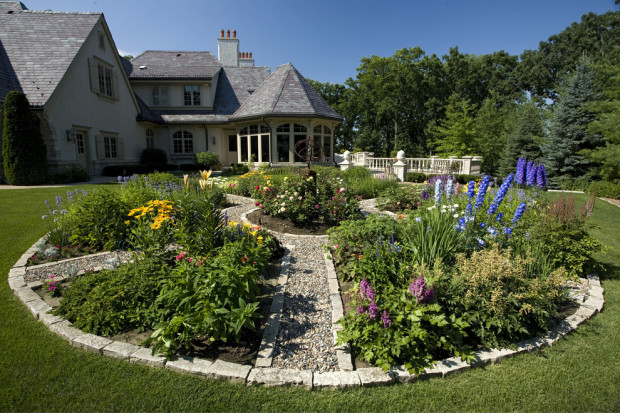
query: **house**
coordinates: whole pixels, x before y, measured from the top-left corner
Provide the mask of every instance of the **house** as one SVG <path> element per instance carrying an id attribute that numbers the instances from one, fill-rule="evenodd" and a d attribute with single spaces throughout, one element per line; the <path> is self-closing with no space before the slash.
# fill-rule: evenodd
<path id="1" fill-rule="evenodd" d="M 252 53 L 240 52 L 236 31 L 219 30 L 217 57 L 209 51 L 147 51 L 129 61 L 119 56 L 103 14 L 27 10 L 22 2 L 0 1 L 0 108 L 7 93 L 12 90 L 24 91 L 41 122 L 41 129 L 48 148 L 48 158 L 51 169 L 80 166 L 94 175 L 101 174 L 105 166 L 138 163 L 143 149 L 152 147 L 161 148 L 168 154 L 169 163 L 177 165 L 193 163 L 196 153 L 209 151 L 217 153 L 222 164 L 254 161 L 289 165 L 303 162 L 299 149 L 310 140 L 316 154 L 314 161 L 322 163 L 333 163 L 333 132 L 342 119 L 308 83 L 291 63 L 281 65 L 272 72 L 269 67 L 255 66 Z"/>

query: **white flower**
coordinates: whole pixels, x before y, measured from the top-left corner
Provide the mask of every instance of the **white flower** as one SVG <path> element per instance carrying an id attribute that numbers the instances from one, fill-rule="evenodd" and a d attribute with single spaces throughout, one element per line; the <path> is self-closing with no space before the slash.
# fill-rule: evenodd
<path id="1" fill-rule="evenodd" d="M 302 196 L 300 196 L 299 195 L 298 200 L 302 200 Z"/>
<path id="2" fill-rule="evenodd" d="M 285 206 L 285 202 L 283 202 L 282 201 L 281 206 Z"/>
<path id="3" fill-rule="evenodd" d="M 298 192 L 294 192 L 294 196 L 298 196 Z"/>
<path id="4" fill-rule="evenodd" d="M 280 212 L 285 212 L 285 208 L 283 206 L 280 210 Z"/>
<path id="5" fill-rule="evenodd" d="M 454 218 L 458 218 L 459 216 L 459 214 L 457 213 L 453 215 Z"/>
<path id="6" fill-rule="evenodd" d="M 290 195 L 289 200 L 293 200 L 294 198 L 295 197 L 291 196 Z"/>

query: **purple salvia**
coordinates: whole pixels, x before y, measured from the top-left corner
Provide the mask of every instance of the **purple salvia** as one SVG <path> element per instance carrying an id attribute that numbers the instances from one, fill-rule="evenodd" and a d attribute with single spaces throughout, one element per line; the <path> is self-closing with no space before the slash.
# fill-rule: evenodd
<path id="1" fill-rule="evenodd" d="M 412 281 L 410 285 L 409 289 L 412 295 L 416 298 L 416 302 L 420 302 L 423 298 L 424 293 L 426 285 L 424 278 L 421 274 L 418 279 Z"/>
<path id="2" fill-rule="evenodd" d="M 357 308 L 356 313 L 358 315 L 359 315 L 365 312 L 365 309 L 363 305 L 361 305 Z"/>
<path id="3" fill-rule="evenodd" d="M 367 280 L 365 275 L 363 279 L 360 283 L 359 289 L 362 300 L 363 299 L 367 298 L 373 301 L 375 297 L 375 294 L 370 284 Z"/>

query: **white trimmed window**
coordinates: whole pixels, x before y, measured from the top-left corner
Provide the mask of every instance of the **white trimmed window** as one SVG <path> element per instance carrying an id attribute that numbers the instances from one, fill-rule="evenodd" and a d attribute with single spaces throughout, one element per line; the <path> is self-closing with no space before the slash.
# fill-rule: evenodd
<path id="1" fill-rule="evenodd" d="M 200 106 L 201 102 L 200 95 L 200 86 L 194 85 L 190 85 L 188 86 L 184 86 L 184 106 Z"/>
<path id="2" fill-rule="evenodd" d="M 169 106 L 169 90 L 168 86 L 154 86 L 152 89 L 152 106 Z"/>
<path id="3" fill-rule="evenodd" d="M 173 153 L 177 154 L 192 153 L 194 152 L 193 143 L 193 134 L 188 131 L 184 130 L 182 131 L 178 131 L 173 134 Z"/>
<path id="4" fill-rule="evenodd" d="M 118 100 L 119 98 L 119 80 L 113 66 L 96 58 L 89 59 L 91 90 L 101 96 Z"/>
<path id="5" fill-rule="evenodd" d="M 270 162 L 269 144 L 270 142 L 270 132 L 269 128 L 263 125 L 251 125 L 241 129 L 239 133 L 242 147 L 241 148 L 241 162 L 245 162 L 252 158 L 258 162 Z"/>
<path id="6" fill-rule="evenodd" d="M 153 148 L 155 147 L 154 140 L 154 133 L 152 129 L 151 128 L 147 128 L 146 131 L 146 148 Z"/>
<path id="7" fill-rule="evenodd" d="M 103 132 L 102 135 L 96 136 L 97 150 L 97 159 L 103 160 L 124 159 L 123 142 L 121 138 L 115 133 L 109 132 Z"/>
<path id="8" fill-rule="evenodd" d="M 319 142 L 323 148 L 323 154 L 324 158 L 331 158 L 331 151 L 332 131 L 329 127 L 322 125 L 316 125 L 313 130 L 313 140 L 317 149 Z"/>

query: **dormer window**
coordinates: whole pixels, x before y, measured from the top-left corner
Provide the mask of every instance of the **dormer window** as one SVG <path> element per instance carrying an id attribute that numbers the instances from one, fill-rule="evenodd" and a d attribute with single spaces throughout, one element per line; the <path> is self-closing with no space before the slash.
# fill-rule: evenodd
<path id="1" fill-rule="evenodd" d="M 189 86 L 184 86 L 184 106 L 201 106 L 200 93 L 200 86 L 194 85 Z"/>

